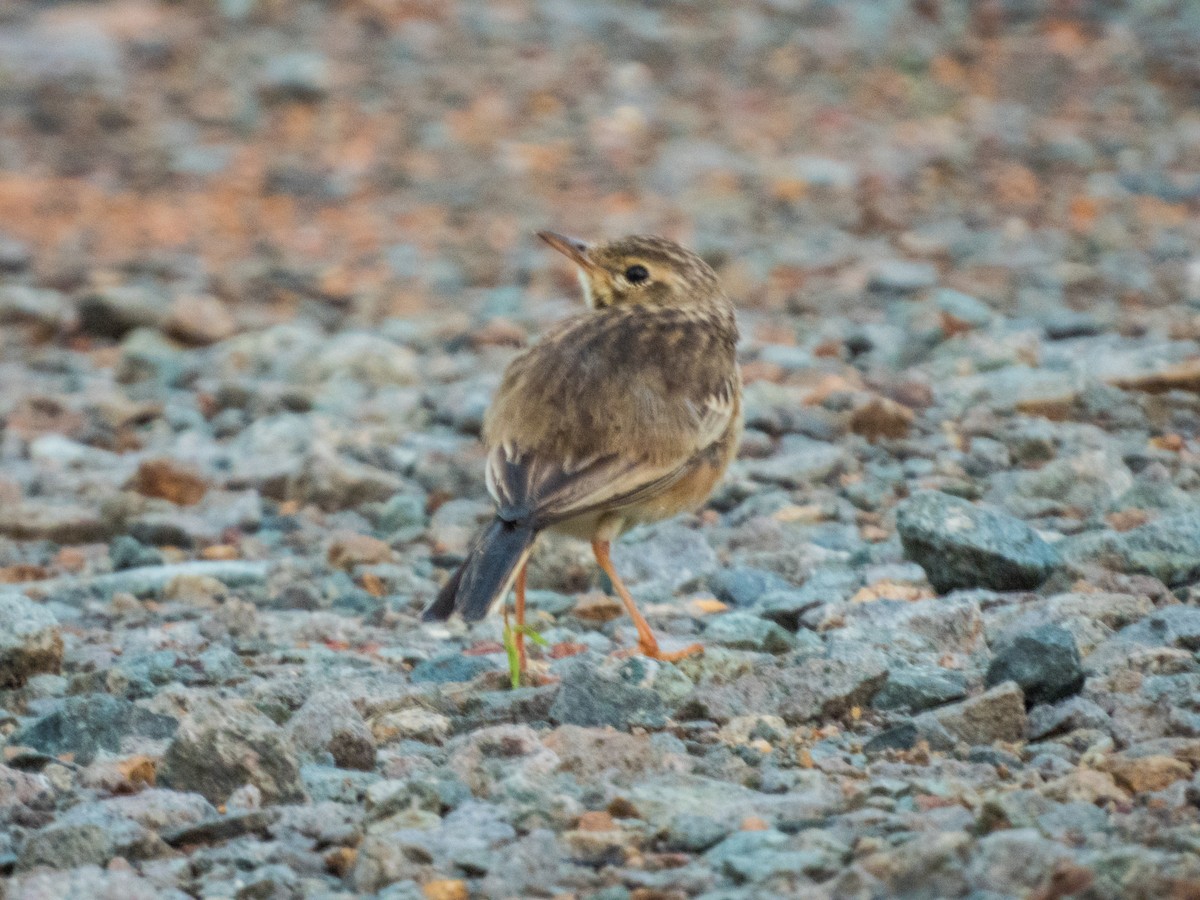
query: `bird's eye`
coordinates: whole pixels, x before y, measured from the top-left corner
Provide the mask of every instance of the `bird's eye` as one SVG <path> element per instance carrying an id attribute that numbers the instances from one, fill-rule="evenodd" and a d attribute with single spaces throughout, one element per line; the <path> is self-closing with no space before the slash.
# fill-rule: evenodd
<path id="1" fill-rule="evenodd" d="M 631 283 L 636 284 L 646 281 L 649 277 L 649 270 L 644 266 L 636 263 L 625 270 L 625 278 Z"/>

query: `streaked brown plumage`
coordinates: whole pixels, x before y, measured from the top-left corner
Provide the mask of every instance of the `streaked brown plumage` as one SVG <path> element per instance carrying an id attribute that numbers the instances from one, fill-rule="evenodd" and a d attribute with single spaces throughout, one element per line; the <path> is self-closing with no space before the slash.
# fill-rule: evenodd
<path id="1" fill-rule="evenodd" d="M 487 486 L 497 508 L 496 518 L 475 541 L 464 563 L 425 612 L 425 619 L 444 619 L 457 610 L 467 620 L 479 620 L 515 583 L 518 624 L 523 624 L 525 567 L 538 533 L 547 529 L 591 540 L 596 557 L 638 626 L 640 650 L 655 658 L 674 659 L 700 649 L 699 645 L 664 655 L 609 560 L 609 543 L 629 528 L 697 508 L 707 498 L 735 454 L 741 431 L 741 386 L 735 351 L 738 333 L 733 309 L 711 268 L 697 256 L 663 237 L 633 236 L 593 246 L 544 231 L 539 236 L 576 263 L 590 309 L 563 320 L 510 364 L 484 421 L 483 438 L 488 447 Z M 522 669 L 525 661 L 522 635 L 518 632 Z"/>

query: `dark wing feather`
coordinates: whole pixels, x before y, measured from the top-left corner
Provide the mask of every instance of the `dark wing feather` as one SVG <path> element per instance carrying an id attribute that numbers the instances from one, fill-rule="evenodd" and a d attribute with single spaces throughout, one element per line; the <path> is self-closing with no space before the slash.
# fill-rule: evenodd
<path id="1" fill-rule="evenodd" d="M 511 522 L 531 522 L 539 529 L 602 508 L 615 508 L 631 504 L 667 488 L 686 472 L 687 464 L 650 468 L 641 459 L 609 455 L 578 468 L 564 469 L 541 456 L 528 454 L 515 463 L 506 456 L 506 449 L 503 445 L 493 449 L 489 455 L 487 472 L 489 489 L 497 503 L 499 518 Z"/>

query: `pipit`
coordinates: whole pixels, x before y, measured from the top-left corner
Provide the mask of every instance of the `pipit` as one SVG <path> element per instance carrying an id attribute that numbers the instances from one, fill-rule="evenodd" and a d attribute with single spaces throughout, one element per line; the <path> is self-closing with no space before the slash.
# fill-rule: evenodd
<path id="1" fill-rule="evenodd" d="M 734 311 L 713 270 L 695 254 L 660 236 L 631 236 L 592 245 L 548 231 L 538 236 L 575 263 L 589 309 L 560 322 L 509 364 L 483 425 L 483 437 L 487 447 L 486 484 L 497 515 L 474 540 L 463 563 L 424 612 L 424 620 L 445 620 L 455 611 L 468 621 L 478 621 L 515 586 L 516 640 L 521 671 L 526 667 L 524 636 L 526 568 L 537 537 L 545 530 L 590 540 L 594 555 L 634 622 L 643 654 L 661 660 L 675 660 L 703 649 L 699 644 L 664 653 L 610 560 L 610 543 L 630 528 L 698 508 L 706 500 L 736 453 L 741 431 L 741 382 L 735 351 L 738 334 Z"/>

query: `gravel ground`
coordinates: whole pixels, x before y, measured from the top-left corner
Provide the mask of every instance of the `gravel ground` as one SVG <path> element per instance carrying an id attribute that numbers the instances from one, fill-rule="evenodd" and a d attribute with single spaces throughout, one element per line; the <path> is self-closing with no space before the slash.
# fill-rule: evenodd
<path id="1" fill-rule="evenodd" d="M 0 8 L 0 889 L 6 900 L 121 898 L 592 898 L 1197 898 L 1200 894 L 1200 22 L 1195 4 L 1170 0 L 660 3 L 187 0 L 23 4 Z M 517 348 L 578 303 L 570 273 L 530 235 L 541 226 L 597 237 L 644 230 L 674 235 L 709 257 L 740 306 L 748 429 L 741 455 L 706 511 L 630 534 L 613 555 L 668 647 L 701 640 L 708 651 L 674 665 L 613 655 L 636 639 L 581 545 L 547 540 L 531 568 L 535 683 L 508 691 L 499 621 L 426 625 L 417 619 L 488 510 L 477 429 L 501 369 Z"/>

